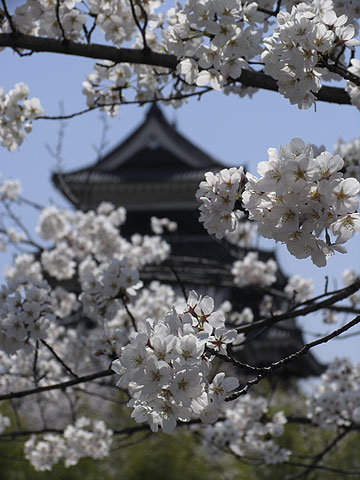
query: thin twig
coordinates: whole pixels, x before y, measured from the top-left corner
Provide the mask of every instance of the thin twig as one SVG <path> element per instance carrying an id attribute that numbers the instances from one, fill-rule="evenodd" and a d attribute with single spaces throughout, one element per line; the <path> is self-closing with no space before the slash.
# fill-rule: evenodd
<path id="1" fill-rule="evenodd" d="M 136 14 L 135 7 L 133 1 L 134 0 L 129 0 L 131 10 L 134 21 L 140 32 L 142 37 L 143 43 L 143 50 L 150 50 L 150 49 L 147 43 L 146 36 L 146 29 L 148 21 L 147 14 L 144 8 L 139 1 L 137 5 L 141 10 L 141 12 L 144 16 L 144 25 L 142 26 Z"/>
<path id="2" fill-rule="evenodd" d="M 226 397 L 225 401 L 230 401 L 234 400 L 240 396 L 246 394 L 253 385 L 258 384 L 261 380 L 272 372 L 278 369 L 300 357 L 304 356 L 310 349 L 322 344 L 326 343 L 330 340 L 340 335 L 354 326 L 360 323 L 360 315 L 342 327 L 321 338 L 314 341 L 306 344 L 303 348 L 296 352 L 284 358 L 265 367 L 259 367 L 262 371 L 253 379 L 248 381 L 242 389 Z M 227 361 L 232 362 L 230 359 Z"/>
<path id="3" fill-rule="evenodd" d="M 60 0 L 56 0 L 56 8 L 55 6 L 56 16 L 57 22 L 61 32 L 63 42 L 66 42 L 67 40 L 65 35 L 65 31 L 60 18 Z"/>
<path id="4" fill-rule="evenodd" d="M 137 323 L 135 318 L 132 313 L 129 309 L 125 299 L 122 297 L 121 297 L 123 305 L 124 305 L 125 309 L 131 320 L 132 324 L 133 327 L 135 331 L 138 331 L 137 327 Z"/>
<path id="5" fill-rule="evenodd" d="M 184 99 L 205 94 L 213 91 L 213 88 L 207 87 L 199 91 L 190 93 L 179 96 L 178 94 L 174 95 L 171 95 L 168 97 L 160 99 L 156 98 L 143 100 L 139 101 L 128 101 L 114 102 L 102 104 L 98 104 L 92 107 L 87 108 L 71 114 L 64 115 L 50 116 L 45 116 L 47 115 L 37 117 L 33 120 L 65 120 L 74 118 L 90 112 L 95 110 L 107 107 L 112 107 L 126 105 L 141 105 L 152 104 L 162 102 L 171 102 L 171 101 Z"/>
<path id="6" fill-rule="evenodd" d="M 35 386 L 39 385 L 38 384 L 38 372 L 37 368 L 38 356 L 38 349 L 39 345 L 38 340 L 36 340 L 35 345 L 34 357 L 33 362 L 33 368 L 32 366 L 33 373 L 33 377 Z"/>
<path id="7" fill-rule="evenodd" d="M 12 33 L 12 34 L 16 34 L 17 32 L 17 30 L 13 21 L 13 19 L 7 7 L 7 5 L 6 0 L 1 0 L 6 19 L 8 20 Z"/>
<path id="8" fill-rule="evenodd" d="M 115 372 L 111 370 L 107 369 L 92 374 L 81 376 L 76 379 L 66 381 L 54 384 L 16 392 L 8 392 L 10 393 L 0 395 L 0 401 L 15 398 L 20 398 L 48 391 L 55 390 L 63 390 L 74 385 L 77 385 L 81 383 L 84 383 L 115 374 Z"/>
<path id="9" fill-rule="evenodd" d="M 187 301 L 188 297 L 185 287 L 178 274 L 174 267 L 173 267 L 169 265 L 170 270 L 172 271 L 181 289 L 183 297 L 184 297 L 185 301 Z"/>
<path id="10" fill-rule="evenodd" d="M 345 429 L 336 436 L 319 454 L 315 455 L 313 462 L 307 466 L 305 470 L 294 476 L 288 477 L 288 480 L 297 480 L 301 478 L 307 478 L 308 476 L 322 459 L 325 455 L 335 447 L 337 443 L 341 441 L 350 431 L 349 429 Z"/>
<path id="11" fill-rule="evenodd" d="M 32 237 L 29 231 L 16 215 L 14 213 L 11 208 L 7 202 L 3 202 L 4 207 L 7 213 L 12 220 L 22 231 L 25 235 L 27 239 L 27 241 L 37 248 L 41 251 L 43 250 L 43 247 L 36 242 L 35 241 Z"/>
<path id="12" fill-rule="evenodd" d="M 237 327 L 238 333 L 245 333 L 254 329 L 268 325 L 273 325 L 281 321 L 302 316 L 304 316 L 324 308 L 331 306 L 335 303 L 348 297 L 359 289 L 360 285 L 360 280 L 357 280 L 351 285 L 341 290 L 340 292 L 325 300 L 308 306 L 302 309 L 295 310 L 291 310 L 287 312 L 277 315 L 275 315 L 270 318 L 261 319 L 257 321 L 244 325 Z"/>
<path id="13" fill-rule="evenodd" d="M 241 369 L 251 373 L 257 373 L 261 372 L 261 373 L 265 370 L 261 367 L 256 367 L 239 361 L 230 356 L 221 353 L 211 348 L 207 347 L 206 349 L 210 354 L 214 355 L 224 361 L 228 362 Z"/>
<path id="14" fill-rule="evenodd" d="M 98 393 L 82 388 L 78 387 L 74 387 L 74 389 L 72 390 L 83 393 L 87 395 L 93 396 L 109 402 L 115 403 L 121 405 L 125 405 L 128 403 L 128 399 L 123 401 L 122 400 L 118 400 L 114 398 Z"/>
<path id="15" fill-rule="evenodd" d="M 356 475 L 360 477 L 360 470 L 353 470 L 353 471 L 336 468 L 324 465 L 316 465 L 312 466 L 313 471 L 314 470 L 321 470 L 326 471 L 332 473 L 337 473 L 343 475 L 347 475 L 349 476 Z M 287 462 L 283 464 L 286 465 L 296 467 L 307 467 L 307 465 L 299 462 Z"/>
<path id="16" fill-rule="evenodd" d="M 79 378 L 77 374 L 75 374 L 72 370 L 59 356 L 55 351 L 45 340 L 41 339 L 41 343 L 48 349 L 60 364 L 61 364 L 65 371 L 66 371 L 72 376 L 77 379 Z"/>

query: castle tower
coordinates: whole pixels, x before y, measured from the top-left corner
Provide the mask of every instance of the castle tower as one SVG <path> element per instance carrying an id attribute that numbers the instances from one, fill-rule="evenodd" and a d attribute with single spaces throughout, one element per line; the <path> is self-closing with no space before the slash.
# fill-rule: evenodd
<path id="1" fill-rule="evenodd" d="M 140 275 L 144 281 L 158 280 L 164 283 L 178 285 L 179 278 L 186 288 L 213 296 L 218 304 L 228 299 L 237 311 L 249 306 L 256 316 L 264 291 L 254 288 L 240 289 L 233 284 L 230 265 L 233 261 L 244 256 L 249 249 L 240 249 L 224 241 L 219 241 L 207 233 L 198 219 L 199 213 L 195 193 L 206 172 L 220 170 L 226 166 L 200 149 L 180 133 L 175 126 L 170 124 L 157 106 L 153 104 L 141 125 L 124 141 L 95 163 L 87 167 L 65 173 L 55 173 L 52 178 L 55 185 L 71 202 L 84 211 L 95 208 L 103 201 L 111 202 L 117 206 L 124 206 L 127 211 L 127 220 L 121 231 L 124 236 L 130 236 L 135 233 L 151 234 L 150 221 L 151 216 L 168 218 L 178 223 L 178 231 L 164 236 L 171 246 L 171 256 L 164 264 L 146 266 Z M 252 332 L 253 340 L 248 342 L 245 348 L 238 353 L 240 359 L 254 365 L 264 365 L 282 358 L 302 348 L 304 343 L 301 331 L 293 319 L 271 327 L 265 332 Z M 302 378 L 322 373 L 324 368 L 310 352 L 305 356 L 290 364 L 279 372 L 280 376 Z M 264 261 L 275 256 L 273 252 L 258 250 L 259 258 Z M 279 271 L 276 288 L 283 289 L 287 278 Z"/>

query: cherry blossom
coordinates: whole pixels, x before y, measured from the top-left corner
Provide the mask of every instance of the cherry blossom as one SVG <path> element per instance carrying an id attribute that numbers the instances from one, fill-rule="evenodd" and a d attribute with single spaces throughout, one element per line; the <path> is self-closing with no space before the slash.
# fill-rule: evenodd
<path id="1" fill-rule="evenodd" d="M 243 168 L 238 168 L 224 169 L 215 175 L 211 171 L 205 175 L 206 181 L 200 183 L 199 189 L 196 193 L 197 199 L 201 202 L 200 211 L 201 213 L 199 221 L 204 223 L 204 226 L 209 233 L 214 233 L 218 239 L 223 238 L 226 232 L 232 232 L 235 230 L 240 213 L 238 209 L 234 209 L 240 190 L 245 178 Z"/>
<path id="2" fill-rule="evenodd" d="M 257 171 L 262 175 L 260 179 L 247 173 L 248 182 L 242 196 L 244 207 L 249 210 L 251 219 L 258 220 L 258 232 L 266 238 L 273 238 L 286 244 L 289 251 L 298 258 L 310 257 L 316 266 L 324 266 L 328 257 L 336 251 L 343 253 L 346 251 L 342 244 L 352 236 L 355 230 L 358 201 L 356 196 L 360 188 L 359 182 L 353 178 L 343 179 L 340 170 L 344 163 L 338 155 L 332 156 L 328 151 L 315 156 L 310 143 L 306 145 L 301 139 L 293 139 L 289 145 L 282 147 L 280 153 L 270 148 L 268 165 L 261 163 Z M 329 227 L 337 237 L 335 242 L 331 242 L 328 232 Z M 325 241 L 319 237 L 325 230 Z M 346 220 L 341 220 L 345 214 Z"/>
<path id="3" fill-rule="evenodd" d="M 224 319 L 219 312 L 213 312 L 213 300 L 208 297 L 201 298 L 192 290 L 185 305 L 180 305 L 159 320 L 148 319 L 138 325 L 138 334 L 130 336 L 130 343 L 122 348 L 120 357 L 112 363 L 113 370 L 120 375 L 118 386 L 129 388 L 132 398 L 128 405 L 135 407 L 132 416 L 140 423 L 147 421 L 154 432 L 160 425 L 165 433 L 169 433 L 175 428 L 178 421 L 188 421 L 192 418 L 216 419 L 216 413 L 208 409 L 211 402 L 219 408 L 227 393 L 237 388 L 238 380 L 233 377 L 225 377 L 225 374 L 218 374 L 210 386 L 207 377 L 210 372 L 211 357 L 204 356 L 204 350 L 207 344 L 211 347 L 224 337 L 222 352 L 226 351 L 225 344 L 234 341 L 237 336 L 235 331 L 225 331 L 224 326 Z M 222 323 L 221 334 L 217 327 Z M 215 327 L 214 339 L 212 334 Z"/>
<path id="4" fill-rule="evenodd" d="M 313 396 L 309 398 L 308 405 L 308 415 L 312 422 L 330 429 L 335 429 L 353 424 L 358 424 L 360 420 L 360 413 L 358 404 L 360 392 L 359 387 L 359 366 L 351 363 L 349 359 L 344 358 L 342 359 L 337 359 L 329 365 L 328 369 L 321 377 L 321 382 Z"/>
<path id="5" fill-rule="evenodd" d="M 290 356 L 261 368 L 239 361 L 260 325 L 267 328 L 304 307 L 298 304 L 312 300 L 313 281 L 292 276 L 282 292 L 277 289 L 277 263 L 253 250 L 254 232 L 283 244 L 298 259 L 310 258 L 315 265 L 324 267 L 332 253 L 346 253 L 344 244 L 360 230 L 359 206 L 359 140 L 337 143 L 334 154 L 295 137 L 288 145 L 268 149 L 268 160 L 259 162 L 257 176 L 240 166 L 207 172 L 196 193 L 202 224 L 218 240 L 227 239 L 229 254 L 233 255 L 232 282 L 241 289 L 266 288 L 268 294 L 260 298 L 254 313 L 248 306 L 237 312 L 225 297 L 218 301 L 206 284 L 190 292 L 184 302 L 179 287 L 141 279 L 142 268 L 164 262 L 171 253 L 166 239 L 178 229 L 173 219 L 152 217 L 150 227 L 155 235 L 122 235 L 127 211 L 106 201 L 93 210 L 75 211 L 53 205 L 40 209 L 35 241 L 13 211 L 25 202 L 18 179 L 8 179 L 0 184 L 0 197 L 3 204 L 0 249 L 15 252 L 13 264 L 6 269 L 6 282 L 0 287 L 0 393 L 11 402 L 18 425 L 12 425 L 8 416 L 0 415 L 0 434 L 27 435 L 24 454 L 37 471 L 48 471 L 59 462 L 70 468 L 84 458 L 102 459 L 109 456 L 115 435 L 114 420 L 112 402 L 128 404 L 131 419 L 154 432 L 172 433 L 177 426 L 186 424 L 204 438 L 203 447 L 212 459 L 226 451 L 270 465 L 288 462 L 292 453 L 275 440 L 285 432 L 287 420 L 282 410 L 250 388 L 305 351 L 291 352 Z M 0 24 L 1 39 L 21 56 L 33 52 L 27 45 L 52 45 L 56 51 L 79 49 L 90 56 L 106 47 L 107 55 L 97 54 L 95 66 L 83 81 L 83 92 L 88 109 L 98 108 L 115 117 L 125 103 L 161 102 L 178 108 L 189 96 L 206 94 L 210 90 L 251 97 L 259 86 L 276 90 L 300 109 L 308 109 L 324 96 L 324 83 L 346 80 L 346 87 L 339 92 L 360 109 L 359 6 L 355 0 L 298 0 L 243 2 L 236 0 L 181 1 L 167 11 L 160 0 L 138 2 L 25 0 L 9 13 L 5 7 Z M 359 366 L 344 358 L 332 362 L 313 391 L 287 398 L 283 403 L 307 414 L 302 423 L 342 432 L 359 427 Z M 29 86 L 18 82 L 7 93 L 0 87 L 0 141 L 10 152 L 18 148 L 44 113 L 40 100 L 30 96 Z M 337 309 L 345 316 L 359 303 L 357 271 L 347 269 L 342 277 L 346 288 L 334 293 L 325 292 L 327 308 L 319 313 L 329 326 L 340 318 Z M 348 324 L 344 323 L 330 335 L 337 338 Z M 309 305 L 320 310 L 321 302 L 317 297 Z M 29 425 L 29 431 L 20 431 L 21 424 Z M 336 294 L 348 303 L 335 302 Z M 110 60 L 114 47 L 117 57 Z"/>
<path id="6" fill-rule="evenodd" d="M 290 299 L 297 303 L 301 303 L 311 298 L 314 289 L 313 280 L 311 279 L 304 279 L 299 275 L 295 275 L 289 279 L 287 284 L 284 290 L 286 292 Z"/>
<path id="7" fill-rule="evenodd" d="M 266 286 L 272 285 L 276 280 L 277 263 L 271 258 L 265 262 L 258 259 L 258 252 L 249 252 L 244 258 L 243 260 L 239 260 L 234 263 L 231 271 L 234 277 L 234 283 L 238 286 L 243 288 L 251 285 Z"/>
<path id="8" fill-rule="evenodd" d="M 204 432 L 205 441 L 204 446 L 211 456 L 218 456 L 227 449 L 233 452 L 240 457 L 246 457 L 256 454 L 263 459 L 266 464 L 274 464 L 281 463 L 288 460 L 292 451 L 280 447 L 275 443 L 274 439 L 281 436 L 284 431 L 284 426 L 287 422 L 283 412 L 277 412 L 268 423 L 263 423 L 262 419 L 268 411 L 268 405 L 266 399 L 260 396 L 254 399 L 250 394 L 240 398 L 224 409 L 224 418 L 213 425 L 208 426 Z"/>
<path id="9" fill-rule="evenodd" d="M 92 422 L 87 417 L 81 417 L 76 421 L 74 425 L 68 425 L 65 429 L 63 436 L 52 434 L 46 434 L 42 438 L 38 438 L 34 435 L 25 444 L 25 455 L 37 471 L 42 471 L 51 470 L 54 464 L 62 462 L 68 467 L 76 465 L 81 458 L 90 457 L 96 459 L 101 459 L 109 455 L 112 441 L 112 431 L 106 428 L 104 422 L 100 420 Z"/>
<path id="10" fill-rule="evenodd" d="M 17 199 L 21 192 L 21 185 L 19 180 L 17 179 L 9 179 L 4 182 L 4 184 L 0 186 L 0 191 L 1 197 L 3 200 L 7 200 L 14 201 Z"/>

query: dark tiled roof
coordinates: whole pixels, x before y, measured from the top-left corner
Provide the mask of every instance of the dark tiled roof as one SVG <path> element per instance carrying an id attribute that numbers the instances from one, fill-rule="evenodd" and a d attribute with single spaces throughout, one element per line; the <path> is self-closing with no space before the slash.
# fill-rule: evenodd
<path id="1" fill-rule="evenodd" d="M 168 122 L 155 103 L 149 110 L 143 123 L 124 141 L 96 163 L 87 167 L 62 174 L 62 182 L 59 181 L 59 176 L 56 172 L 52 177 L 56 187 L 65 193 L 61 183 L 65 182 L 71 189 L 71 184 L 85 184 L 106 183 L 179 181 L 201 181 L 206 171 L 213 170 L 218 170 L 224 167 L 222 163 L 203 151 L 179 133 L 175 127 Z"/>
<path id="2" fill-rule="evenodd" d="M 64 179 L 72 183 L 119 183 L 131 181 L 149 181 L 165 179 L 172 181 L 195 181 L 199 182 L 203 180 L 205 173 L 210 169 L 206 169 L 178 172 L 164 172 L 162 177 L 158 175 L 151 177 L 149 173 L 147 176 L 141 177 L 138 172 L 133 175 L 130 173 L 118 174 L 111 172 L 104 172 L 96 170 L 85 169 L 81 170 L 75 171 L 62 175 Z M 216 171 L 216 169 L 212 169 L 212 171 Z"/>

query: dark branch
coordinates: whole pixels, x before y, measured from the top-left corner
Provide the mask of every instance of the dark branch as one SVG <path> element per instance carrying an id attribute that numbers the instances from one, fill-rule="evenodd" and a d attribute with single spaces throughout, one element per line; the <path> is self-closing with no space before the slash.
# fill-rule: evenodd
<path id="1" fill-rule="evenodd" d="M 65 363 L 59 356 L 55 351 L 45 340 L 41 339 L 41 343 L 49 350 L 56 359 L 62 366 L 64 369 L 66 371 L 72 376 L 77 379 L 79 378 L 71 369 L 70 367 L 65 364 Z"/>
<path id="2" fill-rule="evenodd" d="M 340 335 L 356 325 L 360 323 L 360 315 L 340 328 L 321 338 L 306 344 L 303 348 L 284 358 L 265 367 L 257 367 L 263 371 L 253 379 L 248 381 L 242 389 L 226 397 L 225 401 L 231 401 L 237 399 L 238 397 L 247 393 L 249 388 L 258 383 L 265 377 L 274 371 L 290 363 L 296 359 L 305 355 L 311 348 L 323 344 Z M 231 359 L 227 360 L 232 363 Z"/>
<path id="3" fill-rule="evenodd" d="M 219 358 L 224 361 L 228 362 L 241 369 L 250 373 L 255 373 L 264 372 L 264 368 L 262 367 L 256 367 L 239 361 L 235 359 L 234 358 L 221 353 L 211 348 L 207 347 L 206 350 L 211 354 Z"/>
<path id="4" fill-rule="evenodd" d="M 100 378 L 108 376 L 115 374 L 112 370 L 104 370 L 92 374 L 79 377 L 76 379 L 41 387 L 37 387 L 32 389 L 24 390 L 16 392 L 12 392 L 5 394 L 0 395 L 0 401 L 15 398 L 21 398 L 30 395 L 41 393 L 48 391 L 55 390 L 63 390 L 74 385 L 77 385 L 81 383 L 85 383 Z"/>
<path id="5" fill-rule="evenodd" d="M 48 52 L 96 59 L 109 60 L 118 63 L 127 63 L 151 65 L 173 69 L 176 68 L 177 61 L 176 57 L 172 55 L 154 52 L 150 50 L 122 48 L 97 44 L 93 44 L 77 43 L 69 40 L 65 43 L 61 40 L 49 38 L 32 36 L 18 33 L 19 34 L 0 34 L 0 47 L 8 47 L 26 49 L 36 52 Z"/>
<path id="6" fill-rule="evenodd" d="M 125 62 L 133 64 L 141 64 L 167 68 L 175 71 L 178 61 L 174 55 L 154 52 L 150 49 L 138 49 L 118 48 L 106 45 L 78 43 L 71 41 L 65 43 L 61 40 L 34 36 L 17 33 L 18 34 L 0 34 L 0 47 L 8 47 L 20 49 L 27 49 L 33 52 L 49 52 L 83 57 L 96 59 L 109 60 L 117 63 L 121 63 Z M 274 91 L 278 91 L 278 87 L 276 81 L 271 77 L 263 73 L 249 70 L 243 70 L 240 76 L 237 80 L 246 86 Z M 323 86 L 316 95 L 318 100 L 333 103 L 351 105 L 350 96 L 341 88 Z"/>
<path id="7" fill-rule="evenodd" d="M 170 101 L 194 97 L 194 96 L 199 97 L 206 93 L 214 90 L 210 87 L 206 87 L 202 89 L 202 90 L 184 94 L 179 95 L 179 93 L 173 94 L 168 97 L 160 99 L 156 98 L 144 100 L 140 102 L 136 100 L 130 101 L 125 100 L 120 102 L 114 102 L 101 104 L 99 103 L 91 107 L 89 107 L 80 111 L 65 115 L 49 116 L 40 116 L 35 118 L 34 120 L 64 120 L 71 119 L 75 117 L 80 116 L 94 110 L 109 107 L 124 105 L 138 105 L 153 104 L 161 101 L 161 102 L 165 103 Z"/>
<path id="8" fill-rule="evenodd" d="M 125 309 L 128 315 L 131 320 L 132 325 L 134 329 L 137 333 L 138 329 L 137 328 L 137 323 L 135 318 L 131 311 L 130 310 L 127 304 L 126 299 L 125 300 L 122 296 L 121 298 L 122 302 Z"/>
<path id="9" fill-rule="evenodd" d="M 7 7 L 7 4 L 5 0 L 2 0 L 1 2 L 4 10 L 5 16 L 5 17 L 8 21 L 11 29 L 14 34 L 16 32 L 16 28 L 13 22 L 13 19 Z"/>
<path id="10" fill-rule="evenodd" d="M 138 8 L 140 8 L 141 12 L 144 17 L 144 25 L 142 26 L 137 16 L 134 5 L 133 0 L 129 0 L 132 14 L 134 21 L 138 28 L 141 34 L 143 42 L 143 50 L 148 50 L 149 46 L 147 45 L 146 34 L 146 29 L 148 21 L 147 14 L 144 8 L 141 4 L 141 2 L 137 3 Z"/>
<path id="11" fill-rule="evenodd" d="M 289 319 L 307 315 L 314 312 L 331 306 L 337 302 L 346 298 L 357 291 L 360 287 L 360 280 L 358 280 L 351 285 L 343 289 L 338 293 L 323 301 L 313 304 L 301 309 L 297 309 L 277 315 L 275 315 L 271 318 L 261 319 L 250 324 L 244 325 L 237 328 L 238 333 L 245 333 L 249 331 L 253 331 L 254 329 L 273 325 L 281 321 Z"/>
<path id="12" fill-rule="evenodd" d="M 67 40 L 66 39 L 64 28 L 61 21 L 60 16 L 60 0 L 56 0 L 56 7 L 55 7 L 57 22 L 59 27 L 61 31 L 63 41 L 65 44 Z"/>

